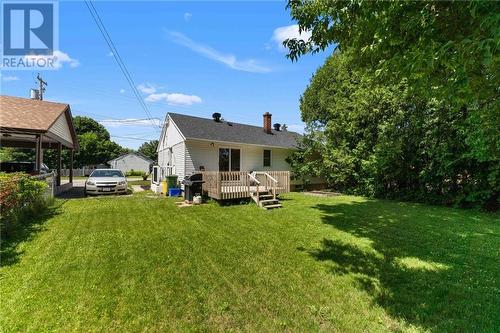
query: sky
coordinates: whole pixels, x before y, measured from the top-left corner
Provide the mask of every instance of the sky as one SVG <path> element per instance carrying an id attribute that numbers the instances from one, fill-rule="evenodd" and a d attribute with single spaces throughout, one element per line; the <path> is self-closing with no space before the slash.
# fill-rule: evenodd
<path id="1" fill-rule="evenodd" d="M 152 122 L 140 105 L 115 61 L 115 55 L 111 52 L 83 1 L 61 1 L 59 5 L 59 44 L 57 70 L 39 72 L 47 83 L 45 100 L 70 104 L 73 115 L 89 116 L 103 124 L 111 132 L 112 140 L 125 147 L 136 149 L 145 141 L 159 139 L 160 127 L 168 111 L 209 118 L 215 112 L 220 112 L 225 120 L 262 126 L 262 113 L 269 112 L 273 114 L 273 123 L 287 124 L 290 130 L 303 132 L 303 124 L 300 119 L 299 100 L 312 75 L 331 53 L 330 49 L 314 55 L 306 55 L 293 63 L 288 59 L 281 42 L 288 37 L 308 38 L 308 32 L 298 33 L 298 27 L 291 19 L 285 3 L 280 1 L 228 2 L 167 2 L 95 1 L 94 4 L 152 116 Z M 1 72 L 1 93 L 7 95 L 29 97 L 29 90 L 36 87 L 35 78 L 38 72 L 24 70 L 10 71 Z"/>

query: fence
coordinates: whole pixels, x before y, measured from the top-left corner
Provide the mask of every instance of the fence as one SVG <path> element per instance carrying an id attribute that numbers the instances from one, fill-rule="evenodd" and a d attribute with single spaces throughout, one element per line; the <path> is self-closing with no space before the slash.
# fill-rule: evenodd
<path id="1" fill-rule="evenodd" d="M 73 169 L 73 176 L 76 177 L 81 177 L 88 176 L 97 168 L 84 168 L 86 167 L 82 168 Z M 66 177 L 68 177 L 70 172 L 70 169 L 61 169 L 61 176 Z"/>
<path id="2" fill-rule="evenodd" d="M 32 178 L 37 180 L 46 182 L 48 186 L 47 185 L 45 196 L 46 198 L 51 197 L 52 197 L 57 194 L 56 185 L 56 176 L 55 172 L 51 172 L 51 173 L 36 175 L 32 176 Z"/>

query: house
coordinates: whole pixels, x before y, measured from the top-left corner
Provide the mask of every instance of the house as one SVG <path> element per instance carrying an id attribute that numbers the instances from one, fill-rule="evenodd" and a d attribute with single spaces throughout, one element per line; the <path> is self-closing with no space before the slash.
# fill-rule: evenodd
<path id="1" fill-rule="evenodd" d="M 59 193 L 71 188 L 73 180 L 73 166 L 74 152 L 79 150 L 79 145 L 72 118 L 70 106 L 64 103 L 58 103 L 33 99 L 2 95 L 0 99 L 0 130 L 1 134 L 0 147 L 25 148 L 35 149 L 35 168 L 37 172 L 41 172 L 44 161 L 44 151 L 49 149 L 55 151 L 57 157 L 56 166 L 56 182 L 55 193 Z M 70 158 L 69 165 L 70 170 L 69 177 L 69 183 L 61 184 L 61 178 L 62 160 L 61 155 L 63 149 L 69 151 Z"/>
<path id="2" fill-rule="evenodd" d="M 124 173 L 131 171 L 141 171 L 150 174 L 153 163 L 155 162 L 142 154 L 137 152 L 130 152 L 132 153 L 127 153 L 120 156 L 108 162 L 111 168 L 120 170 Z"/>
<path id="3" fill-rule="evenodd" d="M 203 172 L 204 188 L 210 196 L 216 199 L 226 199 L 250 197 L 258 193 L 261 188 L 272 191 L 274 185 L 274 193 L 269 194 L 275 199 L 277 194 L 289 191 L 290 187 L 290 166 L 285 160 L 292 152 L 298 149 L 298 141 L 300 134 L 282 129 L 279 123 L 272 126 L 272 115 L 267 112 L 263 115 L 263 127 L 224 121 L 219 113 L 215 113 L 212 119 L 196 117 L 174 113 L 167 114 L 158 145 L 158 168 L 154 171 L 152 188 L 167 175 L 173 174 L 178 176 L 179 180 L 198 172 Z"/>

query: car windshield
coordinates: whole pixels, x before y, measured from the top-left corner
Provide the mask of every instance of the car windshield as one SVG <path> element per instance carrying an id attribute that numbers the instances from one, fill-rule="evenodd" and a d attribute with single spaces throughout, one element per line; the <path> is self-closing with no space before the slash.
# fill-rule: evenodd
<path id="1" fill-rule="evenodd" d="M 94 170 L 90 176 L 91 177 L 124 177 L 123 173 L 119 170 Z"/>

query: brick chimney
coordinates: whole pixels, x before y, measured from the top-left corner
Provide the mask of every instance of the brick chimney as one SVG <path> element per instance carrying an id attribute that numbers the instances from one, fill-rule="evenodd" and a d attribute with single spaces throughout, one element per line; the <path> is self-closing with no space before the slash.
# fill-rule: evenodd
<path id="1" fill-rule="evenodd" d="M 265 133 L 271 134 L 272 132 L 272 124 L 271 126 L 272 120 L 272 114 L 271 114 L 268 112 L 267 112 L 263 114 L 263 129 Z"/>

